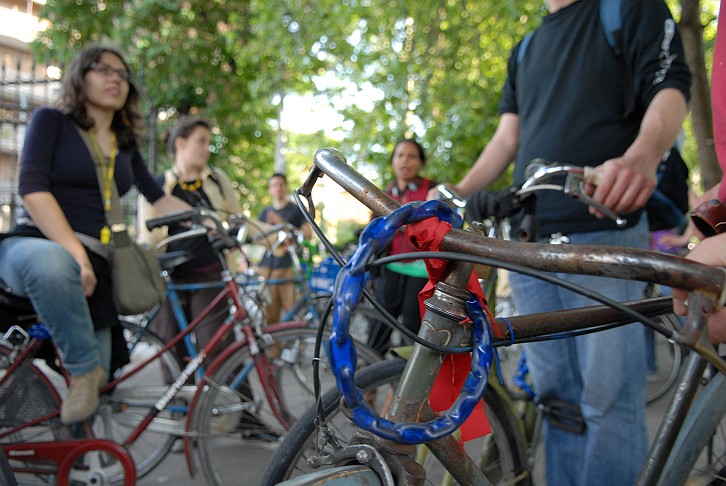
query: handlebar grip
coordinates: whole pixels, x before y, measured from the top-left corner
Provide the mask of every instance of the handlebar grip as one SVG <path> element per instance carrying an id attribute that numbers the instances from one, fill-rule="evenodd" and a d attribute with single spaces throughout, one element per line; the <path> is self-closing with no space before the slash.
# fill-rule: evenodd
<path id="1" fill-rule="evenodd" d="M 188 210 L 172 213 L 157 218 L 153 218 L 146 221 L 146 226 L 148 230 L 152 230 L 158 227 L 167 226 L 174 223 L 192 220 L 201 213 L 198 208 Z"/>
<path id="2" fill-rule="evenodd" d="M 589 184 L 596 186 L 599 184 L 600 174 L 596 167 L 586 166 L 584 168 L 584 181 Z"/>

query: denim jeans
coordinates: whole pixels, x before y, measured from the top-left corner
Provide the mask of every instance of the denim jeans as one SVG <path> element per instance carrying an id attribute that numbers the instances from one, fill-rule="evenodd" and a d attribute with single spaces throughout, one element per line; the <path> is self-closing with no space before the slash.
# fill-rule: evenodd
<path id="1" fill-rule="evenodd" d="M 102 363 L 99 343 L 96 337 L 87 302 L 82 289 L 79 266 L 67 250 L 55 242 L 40 238 L 10 237 L 0 242 L 0 274 L 13 294 L 29 298 L 55 341 L 65 367 L 73 377 L 89 372 Z"/>
<path id="2" fill-rule="evenodd" d="M 560 429 L 546 419 L 544 429 L 547 485 L 629 485 L 634 483 L 646 457 L 648 448 L 645 406 L 646 383 L 645 334 L 641 324 L 631 324 L 607 331 L 525 345 L 530 372 L 538 399 L 557 398 L 579 406 L 586 423 L 585 433 L 576 434 Z M 524 314 L 587 306 L 598 304 L 580 295 L 534 278 L 512 273 L 510 280 L 517 312 Z M 597 292 L 617 301 L 635 300 L 643 296 L 645 284 L 637 281 L 563 274 L 555 274 L 559 278 Z M 568 235 L 570 243 L 626 246 L 647 249 L 648 245 L 647 225 L 644 217 L 640 224 L 626 230 L 593 232 Z"/>

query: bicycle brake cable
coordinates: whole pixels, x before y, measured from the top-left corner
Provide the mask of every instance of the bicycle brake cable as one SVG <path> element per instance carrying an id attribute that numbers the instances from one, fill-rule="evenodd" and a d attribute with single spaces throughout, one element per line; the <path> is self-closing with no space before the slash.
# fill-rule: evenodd
<path id="1" fill-rule="evenodd" d="M 616 310 L 623 315 L 641 323 L 668 338 L 680 343 L 680 337 L 677 332 L 667 330 L 652 319 L 631 308 L 584 287 L 566 281 L 556 277 L 551 274 L 520 265 L 489 257 L 478 256 L 462 253 L 461 252 L 419 252 L 397 255 L 395 257 L 419 258 L 435 258 L 456 261 L 465 261 L 483 265 L 501 268 L 533 277 L 575 292 Z M 384 265 L 394 260 L 394 256 L 385 256 L 369 263 L 370 267 Z M 590 332 L 596 332 L 604 329 L 600 325 L 593 330 L 573 331 L 567 334 L 572 336 Z M 548 339 L 555 335 L 549 335 L 537 340 Z"/>

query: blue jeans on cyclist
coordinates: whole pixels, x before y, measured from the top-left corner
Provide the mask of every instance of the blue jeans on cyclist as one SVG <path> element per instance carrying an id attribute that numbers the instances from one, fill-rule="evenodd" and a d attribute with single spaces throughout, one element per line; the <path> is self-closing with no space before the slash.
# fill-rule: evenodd
<path id="1" fill-rule="evenodd" d="M 60 245 L 52 241 L 41 238 L 11 237 L 0 242 L 0 274 L 5 282 L 10 288 L 12 294 L 29 298 L 55 341 L 65 367 L 72 376 L 76 376 L 86 374 L 105 362 L 102 358 L 99 343 L 95 334 L 88 303 L 81 286 L 79 266 L 69 253 Z"/>
<path id="2" fill-rule="evenodd" d="M 641 324 L 632 324 L 605 331 L 526 345 L 527 359 L 538 400 L 557 399 L 579 406 L 585 421 L 585 431 L 580 434 L 568 432 L 546 420 L 544 429 L 547 484 L 553 485 L 625 485 L 634 483 L 646 457 L 648 448 L 645 406 L 646 385 L 645 335 Z M 534 278 L 512 273 L 510 282 L 517 311 L 524 314 L 580 307 L 598 304 L 588 298 Z M 637 300 L 643 295 L 645 284 L 637 281 L 564 274 L 556 274 L 559 278 L 597 292 L 617 301 Z M 648 249 L 647 226 L 644 219 L 637 225 L 626 230 L 593 232 L 568 235 L 570 242 L 576 244 L 614 245 Z"/>

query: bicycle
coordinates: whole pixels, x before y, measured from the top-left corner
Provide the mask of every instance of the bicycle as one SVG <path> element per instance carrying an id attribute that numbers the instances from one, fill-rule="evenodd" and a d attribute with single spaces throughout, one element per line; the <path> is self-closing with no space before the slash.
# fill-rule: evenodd
<path id="1" fill-rule="evenodd" d="M 506 406 L 499 408 L 502 398 L 486 379 L 491 347 L 551 338 L 562 333 L 592 332 L 635 321 L 644 324 L 692 351 L 667 413 L 642 470 L 638 484 L 665 484 L 673 470 L 693 468 L 692 460 L 679 452 L 695 448 L 699 453 L 716 430 L 711 421 L 698 431 L 690 423 L 720 420 L 719 412 L 703 415 L 725 402 L 714 398 L 722 387 L 726 363 L 715 353 L 703 330 L 708 313 L 724 300 L 725 272 L 674 257 L 640 250 L 591 246 L 545 245 L 488 239 L 472 231 L 452 230 L 442 238 L 443 252 L 417 252 L 419 258 L 442 258 L 457 262 L 426 304 L 425 324 L 409 361 L 391 371 L 392 363 L 375 364 L 356 375 L 346 348 L 349 342 L 345 329 L 346 309 L 357 297 L 353 288 L 373 250 L 361 250 L 361 256 L 344 269 L 335 288 L 354 295 L 339 305 L 329 348 L 339 390 L 332 390 L 292 428 L 267 469 L 263 484 L 274 484 L 286 478 L 296 478 L 294 484 L 325 484 L 343 476 L 352 482 L 368 480 L 370 484 L 394 484 L 394 480 L 416 485 L 428 480 L 429 469 L 412 461 L 413 444 L 425 443 L 443 468 L 460 484 L 529 484 L 531 477 L 525 459 L 521 425 Z M 690 290 L 689 317 L 679 333 L 663 328 L 651 318 L 672 312 L 668 298 L 648 299 L 622 304 L 611 302 L 586 290 L 579 290 L 605 305 L 535 315 L 510 317 L 506 322 L 489 319 L 462 290 L 471 273 L 471 262 L 536 275 L 539 271 L 577 273 L 636 279 Z M 347 165 L 342 154 L 331 148 L 317 151 L 314 166 L 299 193 L 313 206 L 311 191 L 316 179 L 326 174 L 377 214 L 389 214 L 398 205 Z M 473 369 L 454 407 L 437 417 L 427 405 L 432 380 L 443 353 L 474 350 Z M 493 428 L 472 457 L 450 433 L 460 425 L 472 402 L 483 398 Z M 398 386 L 384 419 L 361 401 L 362 391 L 382 383 Z M 368 232 L 380 237 L 376 230 L 426 217 L 435 212 L 438 217 L 442 205 L 425 204 L 417 208 L 406 208 Z M 705 388 L 693 408 L 691 404 L 707 361 L 720 372 Z M 317 410 L 349 416 L 356 423 L 338 422 Z M 390 257 L 367 262 L 368 266 L 389 263 Z M 312 466 L 323 467 L 323 471 L 306 475 Z M 691 414 L 680 437 L 676 440 L 689 410 Z M 457 324 L 468 317 L 473 322 L 471 327 Z M 448 347 L 442 343 L 442 334 L 449 336 Z M 557 283 L 545 274 L 538 277 Z"/>
<path id="2" fill-rule="evenodd" d="M 250 323 L 240 296 L 240 288 L 226 265 L 223 251 L 244 241 L 244 232 L 228 232 L 213 212 L 198 208 L 149 221 L 150 228 L 178 222 L 192 222 L 190 229 L 172 239 L 207 234 L 220 256 L 222 289 L 212 303 L 169 343 L 161 343 L 147 328 L 124 321 L 132 362 L 119 372 L 113 380 L 102 388 L 102 401 L 94 422 L 75 427 L 62 426 L 57 418 L 62 384 L 55 384 L 47 365 L 31 360 L 43 341 L 50 342 L 42 327 L 31 328 L 31 335 L 19 326 L 13 326 L 0 340 L 0 403 L 0 441 L 21 484 L 79 481 L 112 484 L 123 481 L 132 485 L 135 475 L 143 476 L 163 459 L 179 436 L 183 438 L 188 466 L 192 475 L 200 469 L 210 484 L 229 484 L 230 477 L 220 477 L 219 461 L 225 461 L 230 444 L 241 444 L 240 421 L 245 414 L 282 433 L 295 421 L 297 413 L 313 393 L 298 381 L 299 368 L 313 366 L 310 359 L 318 331 L 304 322 L 281 323 L 261 328 Z M 186 366 L 180 367 L 171 349 L 199 326 L 219 302 L 228 302 L 228 317 L 207 344 L 196 352 Z M 79 427 L 87 438 L 77 438 L 73 443 L 96 452 L 92 458 L 87 453 L 75 468 L 67 468 L 62 460 L 48 465 L 44 460 L 54 454 L 58 456 Z M 166 254 L 160 259 L 167 282 L 174 267 L 187 260 L 189 254 Z M 212 362 L 207 359 L 226 335 L 234 331 L 242 337 L 222 350 Z M 36 397 L 32 402 L 40 411 L 24 406 L 11 407 L 12 399 L 25 403 L 29 393 Z M 189 385 L 188 381 L 202 365 L 206 369 L 196 385 Z M 363 350 L 360 362 L 376 361 L 378 357 Z M 225 472 L 238 479 L 243 472 L 227 466 Z M 64 382 L 67 377 L 61 366 L 55 377 Z M 168 294 L 174 306 L 175 287 L 170 283 Z M 213 229 L 203 225 L 201 221 L 213 221 Z M 48 363 L 52 366 L 56 355 L 51 353 Z M 136 463 L 136 473 L 125 467 Z M 50 451 L 39 461 L 42 450 Z M 20 305 L 30 306 L 23 298 Z"/>
<path id="3" fill-rule="evenodd" d="M 510 233 L 509 228 L 501 229 L 504 219 L 515 214 L 505 208 L 525 209 L 523 220 L 529 221 L 523 228 L 513 232 L 518 241 L 535 241 L 533 206 L 525 202 L 528 196 L 544 190 L 562 192 L 588 205 L 594 204 L 616 222 L 620 220 L 615 214 L 598 205 L 583 192 L 582 185 L 584 172 L 578 167 L 547 163 L 538 159 L 527 167 L 527 179 L 520 188 L 509 188 L 497 193 L 485 193 L 471 197 L 469 203 L 449 188 L 442 185 L 437 186 L 443 201 L 449 201 L 457 208 L 471 208 L 478 219 L 474 224 L 484 223 L 485 230 L 488 237 L 508 239 Z M 666 395 L 676 382 L 683 362 L 683 352 L 677 344 L 670 342 L 661 334 L 650 332 L 648 346 L 649 369 L 646 396 L 646 403 L 650 405 Z M 494 315 L 499 315 L 499 301 L 495 293 L 498 283 L 498 271 L 494 268 L 483 283 L 489 305 L 498 310 Z M 678 331 L 682 325 L 678 317 L 673 314 L 658 317 L 662 325 L 674 331 Z M 651 284 L 647 287 L 644 299 L 664 295 L 658 285 Z M 513 313 L 510 302 L 504 301 L 501 306 L 508 316 Z M 519 352 L 505 352 L 504 358 L 514 358 L 515 364 L 519 359 Z M 568 244 L 567 237 L 559 237 L 550 243 L 561 244 Z M 514 363 L 508 367 L 516 373 L 520 372 Z M 553 179 L 565 177 L 561 184 L 557 184 Z M 500 356 L 499 362 L 507 366 L 506 360 Z M 657 198 L 667 200 L 666 196 L 658 194 Z"/>

